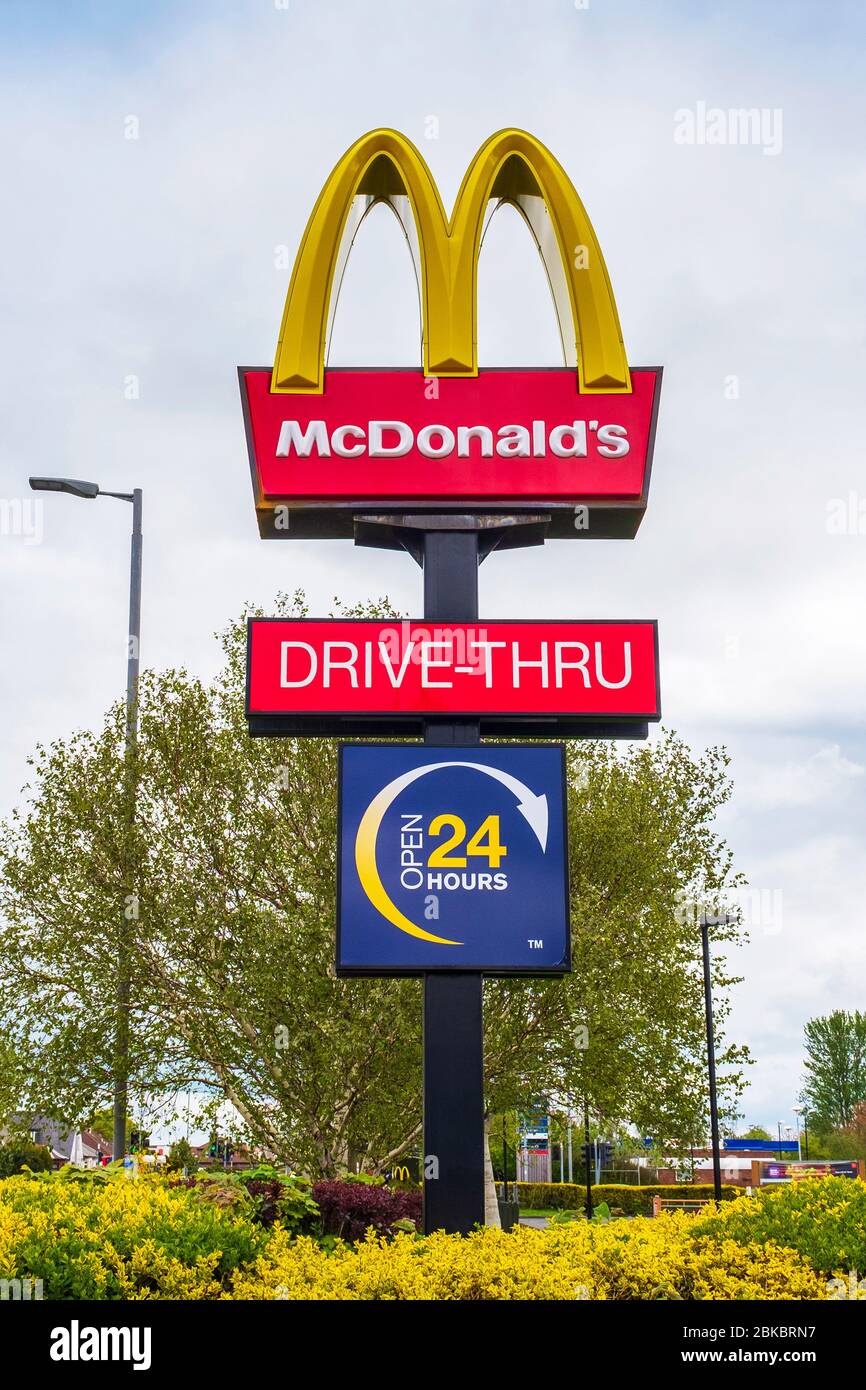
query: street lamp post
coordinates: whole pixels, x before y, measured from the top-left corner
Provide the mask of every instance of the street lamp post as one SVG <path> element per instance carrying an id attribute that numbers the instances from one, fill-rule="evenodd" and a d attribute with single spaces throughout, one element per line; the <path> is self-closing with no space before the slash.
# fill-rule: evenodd
<path id="1" fill-rule="evenodd" d="M 102 490 L 97 483 L 76 479 L 32 476 L 29 480 L 32 490 L 61 492 L 88 500 L 108 496 L 131 503 L 133 510 L 131 548 L 124 756 L 125 760 L 124 791 L 127 826 L 130 838 L 135 818 L 136 796 L 136 756 L 138 733 L 138 702 L 140 661 L 143 491 L 138 487 L 129 493 Z M 126 1122 L 128 1103 L 130 985 L 129 970 L 127 897 L 122 910 L 117 957 L 115 1008 L 115 1038 L 113 1075 L 113 1132 L 112 1157 L 116 1160 L 124 1158 L 126 1149 Z"/>
<path id="2" fill-rule="evenodd" d="M 804 1156 L 807 1162 L 809 1159 L 808 1126 L 808 1111 L 804 1108 L 803 1112 L 804 1134 Z"/>
<path id="3" fill-rule="evenodd" d="M 701 929 L 706 1025 L 708 1070 L 713 1164 L 714 1196 L 716 1201 L 721 1201 L 721 1177 L 720 1146 L 715 1059 L 709 940 L 709 926 L 727 924 L 727 915 L 720 917 L 702 913 L 699 924 Z"/>
<path id="4" fill-rule="evenodd" d="M 793 1111 L 796 1121 L 797 1146 L 798 1154 L 798 1159 L 802 1160 L 803 1155 L 800 1137 L 800 1117 L 804 1112 L 802 1106 L 794 1106 Z"/>

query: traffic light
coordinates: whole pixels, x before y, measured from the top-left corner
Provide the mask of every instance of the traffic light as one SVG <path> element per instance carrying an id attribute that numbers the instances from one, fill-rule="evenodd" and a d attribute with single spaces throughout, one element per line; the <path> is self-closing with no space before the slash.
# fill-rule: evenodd
<path id="1" fill-rule="evenodd" d="M 594 1145 L 591 1141 L 590 1143 L 583 1143 L 581 1147 L 581 1152 L 582 1162 L 584 1166 L 590 1166 L 594 1164 L 595 1160 L 595 1149 Z"/>
<path id="2" fill-rule="evenodd" d="M 600 1141 L 598 1145 L 598 1152 L 600 1164 L 602 1169 L 611 1167 L 613 1154 L 613 1144 L 609 1141 Z"/>

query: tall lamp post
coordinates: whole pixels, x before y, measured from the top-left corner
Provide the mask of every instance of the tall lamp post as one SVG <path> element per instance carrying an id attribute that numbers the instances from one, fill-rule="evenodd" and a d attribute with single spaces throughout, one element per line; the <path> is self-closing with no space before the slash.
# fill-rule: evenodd
<path id="1" fill-rule="evenodd" d="M 31 477 L 28 482 L 33 490 L 66 493 L 89 501 L 103 495 L 132 503 L 133 513 L 132 519 L 125 731 L 125 789 L 127 821 L 130 831 L 135 820 L 136 780 L 135 758 L 138 733 L 138 700 L 140 657 L 142 547 L 142 490 L 138 487 L 130 493 L 102 490 L 97 483 L 77 479 L 53 477 Z M 128 1101 L 130 988 L 127 943 L 128 920 L 124 911 L 121 917 L 116 975 L 112 1158 L 116 1160 L 124 1158 L 126 1149 L 126 1122 Z"/>
<path id="2" fill-rule="evenodd" d="M 714 1186 L 715 1201 L 721 1201 L 721 1179 L 720 1146 L 715 1059 L 709 940 L 709 926 L 726 925 L 729 920 L 727 913 L 721 916 L 702 913 L 699 922 L 702 940 L 703 969 L 706 1023 L 707 1048 Z"/>
<path id="3" fill-rule="evenodd" d="M 800 1118 L 804 1113 L 804 1108 L 801 1106 L 793 1106 L 793 1113 L 796 1119 L 797 1146 L 798 1152 L 798 1159 L 802 1159 L 803 1155 L 800 1137 Z M 806 1155 L 808 1158 L 808 1150 Z"/>

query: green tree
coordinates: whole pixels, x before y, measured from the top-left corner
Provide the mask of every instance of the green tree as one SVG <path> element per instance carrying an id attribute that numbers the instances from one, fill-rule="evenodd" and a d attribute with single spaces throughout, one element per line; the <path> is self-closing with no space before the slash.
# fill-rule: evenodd
<path id="1" fill-rule="evenodd" d="M 0 1179 L 21 1173 L 26 1167 L 34 1172 L 51 1171 L 52 1165 L 50 1149 L 43 1145 L 37 1145 L 26 1139 L 14 1138 L 0 1145 Z"/>
<path id="2" fill-rule="evenodd" d="M 166 1166 L 168 1171 L 184 1171 L 187 1175 L 191 1175 L 198 1171 L 199 1163 L 186 1137 L 181 1137 L 171 1145 L 167 1159 Z"/>
<path id="3" fill-rule="evenodd" d="M 740 1137 L 747 1139 L 769 1141 L 772 1137 L 768 1131 L 760 1126 L 753 1126 Z"/>
<path id="4" fill-rule="evenodd" d="M 836 1010 L 828 1015 L 809 1020 L 805 1026 L 805 1066 L 806 1078 L 801 1097 L 808 1107 L 809 1123 L 817 1133 L 827 1134 L 830 1130 L 846 1127 L 853 1120 L 856 1106 L 866 1099 L 866 1013 Z"/>
<path id="5" fill-rule="evenodd" d="M 855 1105 L 851 1121 L 845 1126 L 830 1133 L 826 1139 L 827 1155 L 832 1158 L 866 1160 L 866 1101 L 862 1101 Z"/>
<path id="6" fill-rule="evenodd" d="M 111 1145 L 113 1137 L 113 1110 L 107 1107 L 92 1113 L 88 1118 L 86 1128 L 97 1133 Z M 126 1147 L 129 1148 L 133 1126 L 133 1119 L 127 1115 L 126 1122 Z"/>
<path id="7" fill-rule="evenodd" d="M 332 1175 L 354 1161 L 379 1172 L 420 1140 L 421 988 L 419 980 L 339 980 L 334 973 L 336 742 L 322 739 L 250 740 L 243 712 L 245 623 L 241 619 L 224 634 L 225 668 L 210 686 L 181 671 L 145 673 L 140 693 L 139 802 L 133 837 L 123 819 L 123 712 L 118 705 L 100 729 L 37 750 L 28 801 L 0 837 L 0 944 L 7 966 L 0 984 L 0 1022 L 29 1064 L 23 1099 L 74 1119 L 106 1104 L 112 1077 L 112 1039 L 103 1002 L 112 996 L 118 918 L 129 922 L 131 1091 L 143 1097 L 195 1086 L 234 1103 L 251 1138 L 300 1170 Z M 643 1132 L 688 1143 L 706 1129 L 706 1088 L 699 936 L 691 904 L 721 893 L 734 881 L 729 851 L 712 828 L 716 811 L 729 794 L 725 755 L 715 749 L 696 759 L 679 739 L 671 734 L 624 752 L 608 744 L 572 743 L 568 758 L 574 973 L 562 981 L 489 981 L 486 986 L 486 1084 L 490 1113 L 529 1108 L 539 1096 L 566 1098 L 609 1122 L 630 1120 Z M 722 1040 L 730 979 L 721 951 L 739 932 L 730 925 L 716 930 L 714 963 L 721 1093 L 734 1108 L 746 1054 Z M 299 596 L 277 600 L 276 614 L 298 612 Z"/>

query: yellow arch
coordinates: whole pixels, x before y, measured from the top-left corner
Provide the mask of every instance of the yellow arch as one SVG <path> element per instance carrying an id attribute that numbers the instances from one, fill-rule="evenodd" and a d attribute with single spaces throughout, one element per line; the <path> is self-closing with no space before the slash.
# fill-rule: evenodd
<path id="1" fill-rule="evenodd" d="M 384 815 L 400 789 L 390 783 L 373 798 L 364 812 L 356 835 L 355 856 L 356 867 L 362 888 L 373 907 L 388 921 L 410 936 L 433 943 L 447 945 L 462 945 L 463 943 L 435 935 L 416 925 L 401 911 L 388 895 L 378 871 L 376 849 L 379 830 Z"/>
<path id="2" fill-rule="evenodd" d="M 298 252 L 286 300 L 270 388 L 277 393 L 322 392 L 326 349 L 346 259 L 363 218 L 379 202 L 391 207 L 403 227 L 415 264 L 421 302 L 423 370 L 430 376 L 473 376 L 477 374 L 477 265 L 489 204 L 509 203 L 520 212 L 532 232 L 550 282 L 566 364 L 575 367 L 582 393 L 629 393 L 632 387 L 616 306 L 603 257 L 588 216 L 565 171 L 543 144 L 527 133 L 512 128 L 495 133 L 480 148 L 467 169 L 449 221 L 427 163 L 412 142 L 396 131 L 380 128 L 361 137 L 341 158 L 326 182 L 311 214 Z"/>

